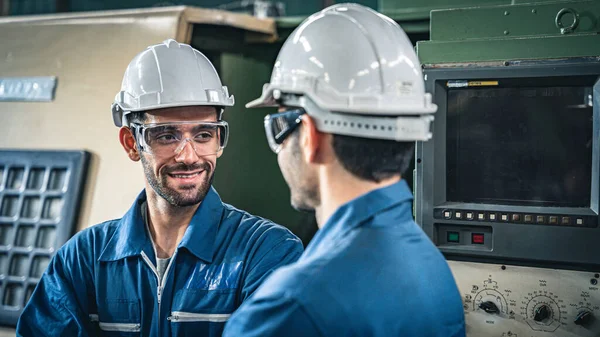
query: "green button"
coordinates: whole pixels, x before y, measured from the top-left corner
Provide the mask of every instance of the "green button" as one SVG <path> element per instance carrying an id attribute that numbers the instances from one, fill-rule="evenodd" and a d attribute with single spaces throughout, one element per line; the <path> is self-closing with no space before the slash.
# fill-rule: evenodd
<path id="1" fill-rule="evenodd" d="M 460 239 L 460 236 L 458 232 L 447 232 L 447 241 L 453 243 L 459 243 Z"/>

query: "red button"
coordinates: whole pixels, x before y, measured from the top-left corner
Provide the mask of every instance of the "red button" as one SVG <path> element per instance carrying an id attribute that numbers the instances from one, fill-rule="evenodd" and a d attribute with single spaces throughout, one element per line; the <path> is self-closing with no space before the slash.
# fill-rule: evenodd
<path id="1" fill-rule="evenodd" d="M 475 244 L 484 244 L 484 234 L 478 233 L 472 233 L 472 243 Z"/>

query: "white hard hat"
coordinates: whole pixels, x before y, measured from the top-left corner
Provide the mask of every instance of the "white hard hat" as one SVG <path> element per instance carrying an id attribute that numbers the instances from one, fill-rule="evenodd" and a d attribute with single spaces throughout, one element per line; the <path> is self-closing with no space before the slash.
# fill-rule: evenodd
<path id="1" fill-rule="evenodd" d="M 311 16 L 298 27 L 285 42 L 275 63 L 270 82 L 265 84 L 261 97 L 247 104 L 247 107 L 275 106 L 278 102 L 284 105 L 302 106 L 315 120 L 320 131 L 371 138 L 392 139 L 400 141 L 431 139 L 430 124 L 437 107 L 431 100 L 431 95 L 425 92 L 422 71 L 412 44 L 400 26 L 391 19 L 368 8 L 357 4 L 337 4 Z"/>
<path id="2" fill-rule="evenodd" d="M 121 91 L 116 95 L 112 108 L 113 119 L 116 126 L 126 125 L 126 115 L 131 112 L 182 106 L 212 106 L 219 107 L 234 106 L 234 97 L 229 95 L 227 87 L 222 85 L 219 75 L 210 61 L 202 53 L 188 45 L 169 39 L 160 44 L 150 46 L 145 50 L 134 57 L 126 69 L 122 83 Z"/>

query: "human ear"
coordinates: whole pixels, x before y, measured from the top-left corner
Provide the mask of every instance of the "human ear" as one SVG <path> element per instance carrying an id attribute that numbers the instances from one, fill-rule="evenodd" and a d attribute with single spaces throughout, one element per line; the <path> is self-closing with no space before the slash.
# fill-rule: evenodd
<path id="1" fill-rule="evenodd" d="M 135 138 L 132 131 L 129 127 L 121 127 L 119 134 L 119 139 L 121 144 L 128 156 L 132 161 L 138 161 L 141 159 L 138 150 Z"/>

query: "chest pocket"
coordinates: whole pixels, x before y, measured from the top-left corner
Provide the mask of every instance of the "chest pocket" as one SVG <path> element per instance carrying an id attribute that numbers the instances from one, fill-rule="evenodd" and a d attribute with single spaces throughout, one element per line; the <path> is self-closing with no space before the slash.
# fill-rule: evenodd
<path id="1" fill-rule="evenodd" d="M 237 291 L 241 276 L 243 262 L 226 263 L 209 265 L 198 262 L 190 272 L 183 288 L 177 291 L 173 299 L 171 315 L 167 318 L 171 324 L 173 335 L 182 336 L 221 336 L 225 323 L 237 306 Z"/>
<path id="2" fill-rule="evenodd" d="M 141 321 L 139 300 L 127 299 L 106 299 L 106 300 L 98 304 L 98 310 L 97 323 L 99 328 L 104 336 L 139 336 L 141 329 Z"/>

